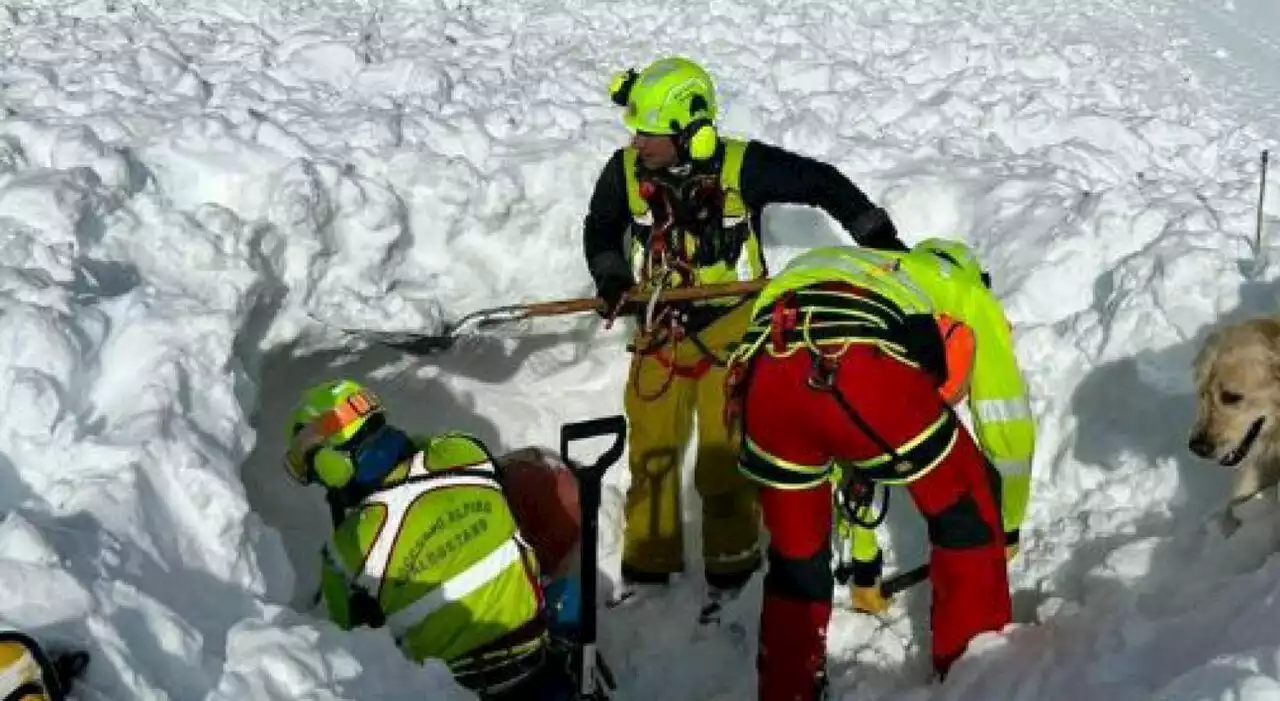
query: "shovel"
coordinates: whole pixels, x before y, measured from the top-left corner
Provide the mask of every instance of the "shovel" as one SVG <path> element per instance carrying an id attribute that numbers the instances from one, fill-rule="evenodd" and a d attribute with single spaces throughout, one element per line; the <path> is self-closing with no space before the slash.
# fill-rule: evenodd
<path id="1" fill-rule="evenodd" d="M 601 483 L 606 471 L 619 460 L 624 450 L 627 427 L 625 418 L 619 415 L 564 425 L 561 432 L 561 454 L 578 481 L 581 513 L 581 564 L 580 568 L 581 618 L 573 669 L 578 687 L 576 698 L 582 701 L 608 701 L 610 691 L 616 688 L 615 678 L 597 650 L 597 580 L 598 514 L 601 497 Z M 579 463 L 570 458 L 569 447 L 572 442 L 608 435 L 615 436 L 612 445 L 592 463 Z"/>
<path id="2" fill-rule="evenodd" d="M 365 338 L 379 344 L 415 355 L 430 355 L 448 350 L 461 338 L 487 329 L 528 319 L 586 312 L 602 312 L 606 310 L 605 302 L 597 296 L 545 302 L 499 306 L 472 312 L 449 324 L 438 334 L 406 332 L 343 329 L 348 333 Z M 742 296 L 758 292 L 770 281 L 766 278 L 743 282 L 733 282 L 701 286 L 664 289 L 657 294 L 656 302 L 692 301 L 727 296 Z M 627 292 L 619 306 L 619 310 L 633 309 L 655 301 L 654 294 L 633 290 Z"/>

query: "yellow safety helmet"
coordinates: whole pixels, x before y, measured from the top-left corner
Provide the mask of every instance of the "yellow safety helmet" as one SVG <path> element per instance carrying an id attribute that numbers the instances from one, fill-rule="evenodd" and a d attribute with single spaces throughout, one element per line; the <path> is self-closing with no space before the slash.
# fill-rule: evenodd
<path id="1" fill-rule="evenodd" d="M 610 85 L 610 96 L 616 104 L 625 108 L 623 123 L 635 133 L 673 136 L 682 155 L 698 161 L 710 159 L 718 148 L 718 139 L 714 125 L 718 110 L 714 86 L 710 76 L 700 65 L 682 56 L 658 59 L 640 72 L 630 69 L 615 74 Z"/>

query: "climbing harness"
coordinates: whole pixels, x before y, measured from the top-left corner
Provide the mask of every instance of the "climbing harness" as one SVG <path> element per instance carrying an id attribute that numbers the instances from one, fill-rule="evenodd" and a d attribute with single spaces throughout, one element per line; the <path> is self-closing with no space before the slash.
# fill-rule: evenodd
<path id="1" fill-rule="evenodd" d="M 652 227 L 641 272 L 642 285 L 652 285 L 652 290 L 641 321 L 641 331 L 636 342 L 627 348 L 642 357 L 652 356 L 667 370 L 662 382 L 655 392 L 646 392 L 639 387 L 640 362 L 633 363 L 630 381 L 643 401 L 655 400 L 667 391 L 677 377 L 698 379 L 713 367 L 724 367 L 727 363 L 715 355 L 695 333 L 689 331 L 689 312 L 674 304 L 658 311 L 658 301 L 664 289 L 693 286 L 696 282 L 696 272 L 690 256 L 683 245 L 670 242 L 674 231 L 678 235 L 677 222 L 688 219 L 704 230 L 715 223 L 708 212 L 724 198 L 712 177 L 693 178 L 682 187 L 683 200 L 688 197 L 696 206 L 694 212 L 678 217 L 677 204 L 671 200 L 672 188 L 647 179 L 639 183 L 640 195 L 648 202 L 661 204 L 650 209 L 665 212 L 663 220 Z M 703 355 L 692 365 L 682 365 L 677 362 L 676 347 L 687 338 Z M 700 248 L 712 236 L 698 236 Z"/>
<path id="2" fill-rule="evenodd" d="M 808 380 L 808 386 L 813 389 L 830 394 L 846 415 L 889 459 L 888 465 L 897 468 L 907 463 L 894 447 L 889 444 L 856 410 L 834 383 L 834 378 L 838 368 L 838 360 L 830 357 L 813 354 L 811 374 Z M 857 480 L 850 478 L 845 480 L 846 484 L 841 486 L 841 490 L 848 498 L 858 489 L 852 486 Z M 850 475 L 862 475 L 862 471 L 855 469 L 850 471 Z M 877 475 L 868 474 L 861 479 L 874 479 Z M 899 468 L 900 473 L 914 469 L 909 467 L 905 470 Z M 886 466 L 880 472 L 887 471 L 890 467 Z"/>
<path id="3" fill-rule="evenodd" d="M 883 487 L 884 495 L 879 510 L 873 510 L 875 483 L 861 475 L 855 468 L 850 468 L 849 478 L 845 478 L 843 466 L 837 464 L 832 476 L 833 486 L 833 521 L 832 532 L 833 548 L 836 557 L 835 580 L 844 585 L 854 574 L 857 550 L 855 545 L 857 529 L 874 530 L 886 519 L 889 510 L 890 493 L 887 487 Z M 863 517 L 868 514 L 875 514 L 875 517 Z"/>
<path id="4" fill-rule="evenodd" d="M 884 490 L 880 508 L 874 512 L 871 508 L 874 502 L 876 484 L 854 469 L 840 481 L 835 492 L 835 498 L 841 514 L 846 522 L 870 530 L 874 529 L 883 523 L 888 513 L 890 498 L 888 488 Z M 874 517 L 864 518 L 866 513 L 874 513 Z"/>

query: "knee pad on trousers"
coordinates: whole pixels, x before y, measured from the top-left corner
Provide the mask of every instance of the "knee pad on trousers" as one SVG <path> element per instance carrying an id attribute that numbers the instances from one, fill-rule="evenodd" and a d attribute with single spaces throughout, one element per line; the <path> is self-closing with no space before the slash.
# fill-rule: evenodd
<path id="1" fill-rule="evenodd" d="M 949 549 L 961 549 L 985 546 L 994 543 L 994 535 L 992 529 L 982 518 L 976 500 L 967 492 L 964 496 L 938 514 L 926 517 L 929 540 L 938 547 Z"/>
<path id="2" fill-rule="evenodd" d="M 769 570 L 765 579 L 765 587 L 770 592 L 784 597 L 806 601 L 829 601 L 834 587 L 834 577 L 831 567 L 831 548 L 823 547 L 809 557 L 802 559 L 795 559 L 784 557 L 771 546 L 768 550 L 769 562 Z"/>

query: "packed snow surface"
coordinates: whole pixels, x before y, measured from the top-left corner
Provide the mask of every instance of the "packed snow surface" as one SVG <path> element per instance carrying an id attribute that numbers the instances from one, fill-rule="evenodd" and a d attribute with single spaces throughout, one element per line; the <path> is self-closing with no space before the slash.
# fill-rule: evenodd
<path id="1" fill-rule="evenodd" d="M 928 681 L 927 586 L 906 593 L 883 621 L 850 613 L 841 589 L 829 639 L 835 699 L 1044 701 L 1265 699 L 1280 696 L 1280 577 L 1274 507 L 1265 505 L 1229 540 L 1208 525 L 1225 497 L 1226 473 L 1189 455 L 1190 359 L 1209 328 L 1280 306 L 1275 249 L 1280 196 L 1265 198 L 1262 250 L 1254 248 L 1260 150 L 1275 142 L 1274 108 L 1280 99 L 1280 10 L 1267 0 L 1035 2 L 1031 0 L 528 2 L 461 0 L 358 2 L 8 1 L 0 19 L 0 623 L 94 654 L 79 699 L 466 699 L 442 665 L 405 662 L 383 630 L 339 631 L 312 610 L 317 547 L 329 527 L 319 489 L 294 486 L 279 468 L 285 417 L 308 384 L 341 375 L 368 382 L 414 430 L 469 429 L 498 451 L 556 443 L 561 423 L 621 412 L 626 328 L 602 329 L 593 314 L 537 321 L 424 360 L 361 344 L 338 328 L 438 331 L 442 322 L 486 306 L 593 294 L 581 255 L 580 223 L 599 167 L 627 136 L 604 90 L 612 71 L 675 52 L 702 60 L 719 83 L 724 133 L 759 138 L 832 162 L 890 211 L 908 243 L 935 234 L 969 240 L 988 263 L 1014 325 L 1040 428 L 1033 501 L 1012 575 L 1018 624 L 979 639 L 943 685 Z M 700 563 L 690 554 L 689 573 L 666 599 L 602 614 L 601 646 L 620 680 L 619 699 L 752 699 L 759 577 L 715 629 L 696 624 Z M 847 240 L 821 211 L 781 206 L 768 210 L 765 236 L 774 269 L 805 248 Z M 923 524 L 900 497 L 885 529 L 891 570 L 923 558 Z M 616 573 L 625 468 L 609 473 L 600 544 L 607 577 Z"/>

